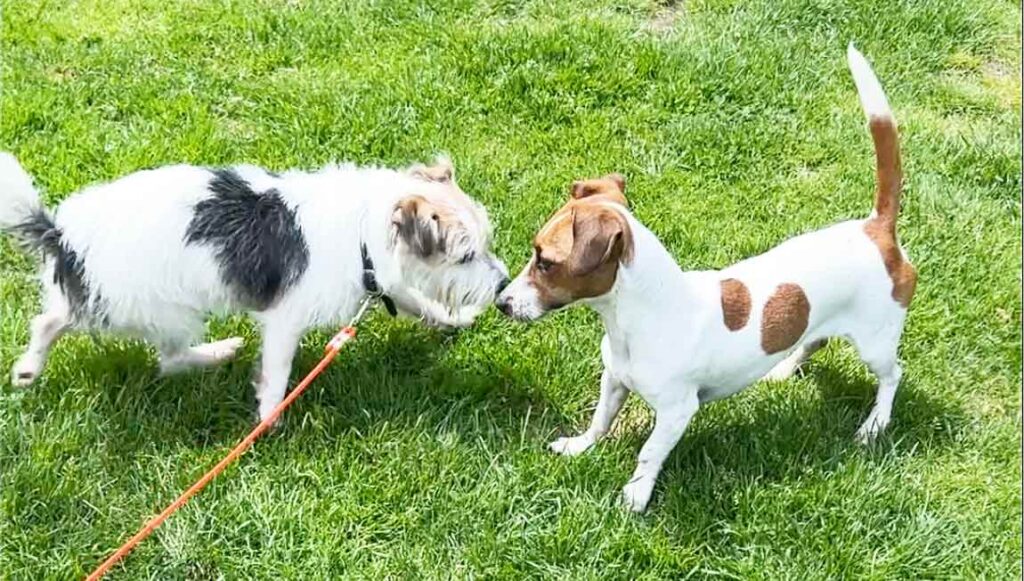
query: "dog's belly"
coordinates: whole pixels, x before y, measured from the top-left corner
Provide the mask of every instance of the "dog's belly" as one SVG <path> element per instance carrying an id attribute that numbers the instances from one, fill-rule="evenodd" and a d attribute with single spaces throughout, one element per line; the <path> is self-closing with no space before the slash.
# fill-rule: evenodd
<path id="1" fill-rule="evenodd" d="M 702 385 L 698 390 L 698 400 L 702 403 L 723 399 L 733 395 L 749 387 L 750 383 L 741 383 L 743 384 L 713 385 L 714 386 Z"/>

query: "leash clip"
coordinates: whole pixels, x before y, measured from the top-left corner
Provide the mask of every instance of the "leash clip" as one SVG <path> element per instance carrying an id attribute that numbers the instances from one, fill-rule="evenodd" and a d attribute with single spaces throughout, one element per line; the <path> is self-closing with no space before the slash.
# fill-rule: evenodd
<path id="1" fill-rule="evenodd" d="M 356 328 L 373 304 L 379 297 L 375 295 L 367 294 L 361 301 L 356 313 L 346 326 L 333 336 L 325 346 L 325 351 L 327 352 L 340 350 L 344 344 L 355 337 L 356 333 Z"/>
<path id="2" fill-rule="evenodd" d="M 371 299 L 380 299 L 384 305 L 389 314 L 394 318 L 398 314 L 396 306 L 393 300 L 384 293 L 377 280 L 373 263 L 370 257 L 368 249 L 365 243 L 361 243 L 360 248 L 362 267 L 362 280 L 365 292 Z"/>

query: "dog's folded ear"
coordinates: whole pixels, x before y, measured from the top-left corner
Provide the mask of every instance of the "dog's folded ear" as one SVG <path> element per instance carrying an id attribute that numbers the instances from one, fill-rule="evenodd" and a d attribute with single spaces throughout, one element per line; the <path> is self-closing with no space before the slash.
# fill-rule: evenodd
<path id="1" fill-rule="evenodd" d="M 454 183 L 454 166 L 450 159 L 444 156 L 438 156 L 435 160 L 432 165 L 416 164 L 407 169 L 407 173 L 412 176 L 427 181 L 442 183 Z"/>
<path id="2" fill-rule="evenodd" d="M 619 212 L 605 208 L 581 208 L 573 210 L 572 221 L 573 242 L 568 261 L 568 267 L 571 274 L 575 276 L 587 275 L 605 265 L 617 262 L 629 263 L 632 257 L 633 249 L 632 235 L 628 224 L 625 219 Z"/>
<path id="3" fill-rule="evenodd" d="M 617 187 L 621 194 L 625 195 L 626 185 L 626 180 L 625 176 L 619 173 L 616 172 L 605 175 L 603 179 L 613 182 Z"/>
<path id="4" fill-rule="evenodd" d="M 625 195 L 626 181 L 624 175 L 617 173 L 612 173 L 600 178 L 574 181 L 570 189 L 572 198 L 577 199 L 582 199 L 594 196 L 602 196 L 624 205 L 628 205 Z"/>
<path id="5" fill-rule="evenodd" d="M 391 220 L 394 233 L 413 252 L 422 258 L 427 258 L 435 253 L 445 251 L 445 240 L 443 229 L 442 218 L 438 210 L 431 202 L 421 195 L 415 194 L 401 199 L 396 205 L 393 211 Z"/>

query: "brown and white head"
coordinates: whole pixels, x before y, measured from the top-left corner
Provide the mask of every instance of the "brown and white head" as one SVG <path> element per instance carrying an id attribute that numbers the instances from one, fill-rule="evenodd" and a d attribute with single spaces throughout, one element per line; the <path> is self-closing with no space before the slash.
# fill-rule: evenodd
<path id="1" fill-rule="evenodd" d="M 507 268 L 491 251 L 492 229 L 486 210 L 457 186 L 452 163 L 446 158 L 439 158 L 431 165 L 415 165 L 405 170 L 406 175 L 414 178 L 411 191 L 396 202 L 391 214 L 389 243 L 402 282 L 392 295 L 400 309 L 433 324 L 462 326 L 471 323 L 474 317 L 485 309 L 508 282 Z"/>
<path id="2" fill-rule="evenodd" d="M 515 319 L 525 321 L 538 319 L 547 313 L 578 301 L 602 296 L 613 290 L 622 267 L 630 264 L 633 256 L 633 237 L 626 215 L 625 178 L 619 174 L 610 174 L 600 178 L 577 181 L 571 185 L 571 198 L 546 223 L 534 237 L 532 258 L 522 271 L 500 294 L 496 302 L 498 310 Z"/>

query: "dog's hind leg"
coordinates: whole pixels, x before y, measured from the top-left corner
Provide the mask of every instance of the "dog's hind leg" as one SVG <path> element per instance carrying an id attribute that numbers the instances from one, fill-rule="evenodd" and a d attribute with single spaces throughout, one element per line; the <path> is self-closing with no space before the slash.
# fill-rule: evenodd
<path id="1" fill-rule="evenodd" d="M 881 331 L 872 336 L 857 336 L 851 337 L 862 359 L 879 381 L 875 404 L 868 416 L 856 433 L 856 439 L 862 443 L 868 443 L 884 430 L 890 422 L 892 407 L 896 391 L 902 375 L 902 370 L 898 362 L 897 355 L 899 340 L 902 333 L 903 321 L 902 316 L 898 322 L 891 322 Z"/>
<path id="2" fill-rule="evenodd" d="M 11 375 L 12 384 L 19 387 L 27 386 L 34 382 L 41 372 L 44 366 L 50 349 L 53 344 L 67 329 L 70 325 L 70 312 L 68 302 L 58 286 L 48 283 L 46 305 L 44 311 L 32 319 L 30 327 L 31 335 L 29 345 L 13 367 Z"/>
<path id="3" fill-rule="evenodd" d="M 773 381 L 782 381 L 791 377 L 799 369 L 802 364 L 827 343 L 827 339 L 820 339 L 818 340 L 805 343 L 796 348 L 792 353 L 773 367 L 762 379 Z"/>

